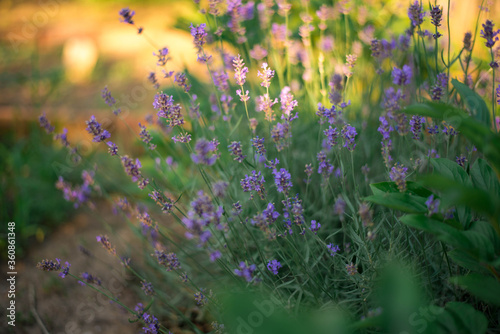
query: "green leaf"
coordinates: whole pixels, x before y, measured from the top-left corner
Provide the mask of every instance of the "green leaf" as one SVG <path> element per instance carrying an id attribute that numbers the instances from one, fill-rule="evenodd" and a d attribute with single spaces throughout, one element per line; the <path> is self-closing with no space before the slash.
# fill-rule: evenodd
<path id="1" fill-rule="evenodd" d="M 434 174 L 432 175 L 427 175 L 421 178 L 422 184 L 440 191 L 442 201 L 445 206 L 453 205 L 457 205 L 457 209 L 460 221 L 467 229 L 471 222 L 470 208 L 471 209 L 479 213 L 484 213 L 490 217 L 494 216 L 500 201 L 497 200 L 488 193 L 480 189 L 470 186 L 466 186 L 450 178 Z"/>
<path id="2" fill-rule="evenodd" d="M 462 250 L 457 249 L 449 252 L 448 253 L 449 258 L 455 263 L 464 268 L 477 272 L 477 273 L 488 274 L 489 272 L 485 267 L 478 262 L 476 258 L 470 255 L 466 252 Z"/>
<path id="3" fill-rule="evenodd" d="M 494 305 L 500 306 L 500 282 L 492 276 L 485 276 L 477 274 L 469 274 L 471 275 L 450 278 L 450 282 L 459 285 L 473 295 L 484 301 L 485 301 Z"/>
<path id="4" fill-rule="evenodd" d="M 447 313 L 451 314 L 454 320 L 456 327 L 452 326 L 457 330 L 450 331 L 449 333 L 463 333 L 478 334 L 485 333 L 487 329 L 488 325 L 487 319 L 483 313 L 476 310 L 470 305 L 465 303 L 455 302 L 451 302 L 447 304 L 445 309 Z M 448 323 L 442 323 L 443 318 L 438 316 L 437 321 L 447 327 Z"/>
<path id="5" fill-rule="evenodd" d="M 405 113 L 420 115 L 442 120 L 450 124 L 455 128 L 460 131 L 461 134 L 465 136 L 477 147 L 479 151 L 484 153 L 485 156 L 499 174 L 500 172 L 500 135 L 491 131 L 488 127 L 470 116 L 463 111 L 451 105 L 440 103 L 429 102 L 424 104 L 416 104 L 409 106 L 405 109 Z"/>
<path id="6" fill-rule="evenodd" d="M 472 185 L 471 181 L 468 175 L 462 167 L 455 162 L 445 158 L 434 158 L 430 160 L 434 168 L 434 171 L 442 175 L 461 183 L 465 185 Z"/>
<path id="7" fill-rule="evenodd" d="M 492 244 L 493 245 L 495 254 L 500 254 L 500 238 L 492 226 L 492 225 L 487 222 L 483 221 L 474 221 L 469 230 L 470 231 L 474 231 L 486 237 Z"/>
<path id="8" fill-rule="evenodd" d="M 400 193 L 395 182 L 381 182 L 377 183 L 370 184 L 370 187 L 374 195 L 379 195 L 385 193 Z M 416 182 L 411 181 L 407 181 L 406 184 L 407 188 L 406 193 L 423 197 L 428 198 L 432 193 L 431 191 L 425 188 L 420 184 Z"/>
<path id="9" fill-rule="evenodd" d="M 495 251 L 493 243 L 487 236 L 475 231 L 460 231 L 442 222 L 435 220 L 424 215 L 407 215 L 399 219 L 405 224 L 411 227 L 433 234 L 437 239 L 446 243 L 459 250 L 462 254 L 457 254 L 458 260 L 458 265 L 464 263 L 467 268 L 473 267 L 482 270 L 483 266 L 480 264 L 492 264 L 497 257 Z"/>
<path id="10" fill-rule="evenodd" d="M 496 174 L 492 168 L 488 164 L 485 160 L 481 159 L 477 159 L 473 165 L 470 170 L 471 177 L 475 187 L 479 188 L 487 192 L 489 192 L 496 197 L 500 197 L 500 184 Z"/>
<path id="11" fill-rule="evenodd" d="M 477 93 L 472 90 L 466 85 L 462 83 L 455 79 L 452 79 L 451 81 L 453 85 L 467 106 L 471 113 L 474 118 L 485 125 L 489 128 L 491 124 L 490 112 L 484 100 Z"/>
<path id="12" fill-rule="evenodd" d="M 411 195 L 407 193 L 380 193 L 379 195 L 375 195 L 369 196 L 364 198 L 364 200 L 390 208 L 396 210 L 409 213 L 423 213 L 427 211 L 427 208 L 425 204 L 426 198 L 418 196 Z"/>
<path id="13" fill-rule="evenodd" d="M 419 215 L 413 214 L 409 214 L 411 215 L 406 215 L 400 219 L 403 223 L 411 227 L 421 230 L 425 231 L 432 234 L 438 238 L 438 239 L 458 248 L 472 248 L 473 244 L 462 233 L 462 231 L 456 229 L 442 222 L 433 219 L 421 214 Z"/>

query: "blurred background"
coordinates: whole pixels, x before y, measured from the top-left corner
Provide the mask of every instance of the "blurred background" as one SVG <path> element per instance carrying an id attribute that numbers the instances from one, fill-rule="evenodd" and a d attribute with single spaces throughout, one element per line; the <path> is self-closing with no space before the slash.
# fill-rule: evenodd
<path id="1" fill-rule="evenodd" d="M 104 165 L 104 176 L 122 167 L 110 165 L 105 152 L 92 142 L 85 130 L 85 122 L 93 114 L 112 132 L 125 133 L 125 126 L 118 121 L 101 97 L 102 89 L 107 86 L 119 104 L 128 124 L 142 123 L 148 114 L 154 114 L 152 103 L 156 90 L 147 79 L 149 73 L 155 70 L 156 58 L 151 54 L 161 47 L 169 47 L 170 54 L 169 70 L 186 70 L 203 82 L 209 82 L 206 68 L 195 61 L 196 54 L 189 31 L 189 23 L 204 23 L 204 16 L 198 12 L 198 5 L 189 0 L 108 1 L 90 0 L 51 0 L 27 1 L 1 0 L 0 5 L 0 132 L 0 216 L 2 223 L 10 221 L 16 222 L 18 260 L 27 257 L 26 266 L 31 266 L 41 257 L 60 254 L 60 247 L 67 247 L 67 254 L 71 254 L 76 242 L 86 243 L 77 235 L 87 233 L 90 239 L 99 222 L 86 215 L 78 215 L 72 204 L 65 201 L 60 191 L 55 188 L 57 177 L 62 174 L 70 181 L 81 179 L 82 170 Z M 465 31 L 473 31 L 480 0 L 453 1 L 451 10 L 452 40 L 459 49 Z M 380 9 L 379 19 L 375 16 L 372 23 L 380 30 L 387 22 L 387 17 L 396 17 L 396 22 L 385 32 L 389 35 L 394 27 L 401 27 L 399 34 L 407 25 L 407 1 L 370 0 L 366 1 L 352 1 L 354 7 L 366 4 Z M 69 142 L 86 158 L 75 162 L 75 157 L 38 126 L 38 117 L 45 112 L 58 133 L 67 128 Z M 138 35 L 134 27 L 119 22 L 118 11 L 127 6 L 136 11 L 135 22 L 144 28 L 144 35 Z M 127 151 L 136 156 L 144 152 L 135 145 L 130 137 L 120 135 L 119 145 L 127 147 Z M 25 326 L 32 325 L 31 334 L 39 330 L 28 305 L 24 316 Z M 489 16 L 499 24 L 500 1 L 491 2 Z M 49 281 L 44 287 L 47 299 L 52 291 L 62 291 L 59 281 Z M 120 175 L 102 180 L 104 186 L 112 187 L 120 182 Z M 3 229 L 0 241 L 1 257 L 5 257 L 5 239 Z M 111 216 L 109 209 L 98 204 L 96 208 Z M 52 234 L 56 241 L 49 244 L 44 242 Z M 64 331 L 66 323 L 53 326 Z M 101 332 L 106 327 L 101 326 L 90 331 Z M 446 16 L 447 1 L 439 0 L 445 9 Z"/>

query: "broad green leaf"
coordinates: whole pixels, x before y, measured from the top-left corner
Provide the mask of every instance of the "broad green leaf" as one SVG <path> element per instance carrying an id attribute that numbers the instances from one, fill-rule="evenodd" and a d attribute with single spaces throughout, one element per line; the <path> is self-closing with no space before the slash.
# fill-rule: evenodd
<path id="1" fill-rule="evenodd" d="M 434 171 L 444 176 L 454 180 L 468 186 L 473 185 L 468 175 L 462 167 L 455 162 L 445 158 L 434 158 L 430 160 L 434 168 Z"/>
<path id="2" fill-rule="evenodd" d="M 474 118 L 485 125 L 489 128 L 491 124 L 490 112 L 485 102 L 480 95 L 472 90 L 466 85 L 462 83 L 455 79 L 452 79 L 451 81 L 453 85 L 467 106 L 471 113 Z"/>
<path id="3" fill-rule="evenodd" d="M 470 274 L 466 276 L 454 277 L 450 278 L 450 282 L 459 285 L 465 289 L 473 295 L 487 302 L 495 305 L 500 306 L 500 282 L 492 276 L 487 276 L 476 274 Z"/>
<path id="4" fill-rule="evenodd" d="M 434 235 L 440 240 L 445 242 L 456 248 L 472 248 L 473 245 L 461 231 L 454 228 L 442 222 L 435 220 L 424 215 L 409 214 L 399 219 L 403 222 L 403 223 L 411 227 L 421 230 L 425 231 Z"/>
<path id="5" fill-rule="evenodd" d="M 481 159 L 477 159 L 473 165 L 470 170 L 471 177 L 475 187 L 477 187 L 487 192 L 490 192 L 493 196 L 500 197 L 500 184 L 496 174 L 492 168 L 488 164 L 485 160 Z"/>
<path id="6" fill-rule="evenodd" d="M 449 258 L 455 263 L 462 267 L 482 274 L 486 275 L 490 272 L 482 264 L 478 262 L 476 258 L 470 255 L 463 250 L 457 249 L 449 252 L 448 253 Z"/>
<path id="7" fill-rule="evenodd" d="M 494 216 L 500 202 L 494 198 L 488 193 L 480 189 L 463 185 L 452 179 L 439 175 L 427 175 L 421 178 L 422 184 L 440 191 L 442 202 L 451 205 L 457 205 L 460 220 L 464 227 L 468 228 L 471 222 L 469 208 L 479 213 L 484 213 L 490 217 Z"/>
<path id="8" fill-rule="evenodd" d="M 496 254 L 500 255 L 500 238 L 492 226 L 488 222 L 482 221 L 476 221 L 474 222 L 473 222 L 469 231 L 474 231 L 484 236 L 491 241 L 492 245 L 493 245 L 495 254 Z"/>
<path id="9" fill-rule="evenodd" d="M 497 172 L 500 173 L 500 135 L 492 132 L 488 127 L 470 116 L 463 111 L 450 105 L 441 103 L 428 102 L 424 104 L 415 104 L 410 106 L 405 109 L 406 113 L 426 116 L 445 121 L 450 124 L 455 128 L 460 131 L 461 134 L 465 136 L 477 147 L 479 151 L 484 153 L 485 156 L 489 161 Z"/>
<path id="10" fill-rule="evenodd" d="M 464 303 L 455 302 L 451 302 L 446 305 L 445 310 L 453 316 L 454 321 L 457 326 L 452 326 L 457 329 L 448 333 L 463 333 L 478 334 L 485 333 L 488 327 L 488 322 L 484 314 L 474 309 L 471 305 Z M 444 325 L 451 325 L 448 323 L 442 323 L 443 318 L 439 317 L 438 316 L 437 321 Z"/>
<path id="11" fill-rule="evenodd" d="M 409 213 L 423 213 L 427 211 L 427 208 L 425 204 L 426 198 L 405 193 L 380 193 L 382 194 L 369 196 L 364 198 L 364 200 L 390 208 L 396 210 Z"/>
<path id="12" fill-rule="evenodd" d="M 385 193 L 400 193 L 395 182 L 381 182 L 377 183 L 370 184 L 370 187 L 374 195 L 379 195 Z M 406 183 L 407 188 L 406 193 L 423 197 L 428 198 L 432 193 L 431 191 L 421 186 L 418 182 L 408 181 Z"/>

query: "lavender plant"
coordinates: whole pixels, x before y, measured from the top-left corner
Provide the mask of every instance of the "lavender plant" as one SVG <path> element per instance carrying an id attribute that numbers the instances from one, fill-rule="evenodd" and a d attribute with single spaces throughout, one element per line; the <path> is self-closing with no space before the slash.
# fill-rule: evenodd
<path id="1" fill-rule="evenodd" d="M 465 320 L 477 323 L 471 332 L 480 333 L 500 325 L 494 315 L 500 305 L 497 297 L 486 297 L 477 275 L 486 274 L 489 286 L 499 292 L 500 188 L 495 171 L 500 173 L 500 153 L 495 104 L 500 103 L 495 74 L 499 66 L 481 69 L 492 78 L 491 108 L 469 83 L 469 64 L 473 63 L 471 38 L 484 38 L 495 63 L 493 48 L 498 37 L 492 21 L 487 20 L 479 37 L 477 30 L 467 36 L 457 56 L 444 57 L 437 39 L 446 35 L 441 17 L 451 9 L 416 1 L 409 5 L 405 31 L 389 37 L 384 26 L 377 26 L 365 17 L 378 11 L 377 5 L 358 6 L 345 0 L 316 8 L 314 2 L 265 1 L 261 2 L 209 1 L 207 8 L 199 8 L 206 21 L 189 25 L 198 62 L 204 65 L 212 81 L 200 91 L 194 91 L 190 74 L 169 71 L 168 47 L 155 52 L 157 67 L 165 76 L 148 75 L 158 92 L 148 112 L 155 112 L 153 126 L 129 127 L 149 156 L 132 157 L 114 144 L 119 134 L 107 132 L 94 116 L 87 122 L 87 131 L 103 150 L 109 150 L 110 159 L 120 159 L 124 171 L 145 195 L 138 199 L 102 195 L 100 200 L 111 200 L 145 244 L 144 254 L 126 254 L 113 244 L 113 236 L 97 235 L 97 242 L 137 277 L 145 296 L 135 307 L 123 305 L 118 298 L 107 294 L 104 282 L 87 273 L 77 278 L 68 267 L 45 259 L 38 268 L 69 276 L 98 291 L 124 307 L 142 326 L 142 333 L 169 333 L 160 322 L 167 312 L 177 313 L 194 332 L 201 331 L 179 307 L 193 304 L 206 310 L 206 323 L 212 321 L 214 333 L 241 331 L 225 298 L 241 291 L 268 294 L 291 320 L 310 310 L 336 309 L 348 319 L 347 330 L 373 332 L 421 332 L 411 320 L 413 309 L 394 309 L 394 305 L 377 297 L 380 275 L 389 262 L 406 263 L 421 280 L 424 299 L 436 301 L 429 306 L 448 316 L 427 320 L 424 331 L 435 333 L 454 327 L 453 315 L 461 309 Z M 61 179 L 58 184 L 66 199 L 82 205 L 92 197 L 93 174 L 87 173 L 81 186 L 71 186 Z M 135 12 L 125 8 L 120 13 L 122 23 L 135 26 Z M 106 86 L 101 95 L 118 118 L 111 92 Z M 468 202 L 467 190 L 489 201 L 485 203 Z M 166 286 L 173 286 L 182 300 L 169 297 Z M 44 129 L 53 129 L 45 115 L 39 120 Z M 137 30 L 148 42 L 147 27 Z M 139 266 L 141 257 L 145 257 L 148 268 Z M 431 171 L 443 178 L 424 177 Z M 173 152 L 170 160 L 164 158 L 165 152 Z M 182 168 L 174 168 L 172 160 L 178 161 Z M 487 252 L 480 248 L 479 240 L 487 246 Z M 474 298 L 458 286 L 469 288 Z M 317 322 L 312 332 L 322 332 Z M 431 234 L 415 233 L 414 227 Z M 144 160 L 154 160 L 147 169 Z M 478 23 L 484 11 L 479 8 Z"/>

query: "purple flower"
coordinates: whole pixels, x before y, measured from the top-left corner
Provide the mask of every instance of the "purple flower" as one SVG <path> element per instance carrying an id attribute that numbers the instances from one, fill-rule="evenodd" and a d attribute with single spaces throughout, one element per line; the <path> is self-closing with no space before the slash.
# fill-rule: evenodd
<path id="1" fill-rule="evenodd" d="M 393 87 L 389 87 L 389 88 L 385 90 L 385 94 L 383 99 L 382 106 L 387 112 L 389 116 L 390 115 L 395 111 L 397 111 L 401 109 L 400 103 L 405 97 L 400 88 L 396 91 Z"/>
<path id="2" fill-rule="evenodd" d="M 43 114 L 39 116 L 39 123 L 41 127 L 45 129 L 46 132 L 50 134 L 51 133 L 55 130 L 55 127 L 51 125 L 46 116 L 46 115 L 45 111 Z"/>
<path id="3" fill-rule="evenodd" d="M 280 151 L 284 149 L 286 147 L 288 147 L 288 142 L 286 139 L 291 137 L 289 122 L 285 122 L 281 123 L 279 122 L 275 125 L 274 125 L 271 131 L 271 136 L 275 145 L 277 150 Z"/>
<path id="4" fill-rule="evenodd" d="M 195 148 L 195 153 L 191 154 L 192 159 L 195 164 L 204 164 L 210 166 L 216 163 L 217 157 L 216 153 L 217 147 L 213 141 L 208 141 L 202 138 L 197 141 Z"/>
<path id="5" fill-rule="evenodd" d="M 320 124 L 324 123 L 325 119 L 327 120 L 329 124 L 331 124 L 335 123 L 336 119 L 337 116 L 340 115 L 340 109 L 338 115 L 334 104 L 330 109 L 325 108 L 321 103 L 318 103 L 318 110 L 316 113 L 320 118 Z"/>
<path id="6" fill-rule="evenodd" d="M 244 192 L 248 192 L 255 191 L 259 194 L 260 198 L 263 199 L 265 198 L 265 191 L 264 184 L 265 180 L 263 175 L 262 177 L 260 170 L 258 173 L 254 170 L 253 169 L 251 176 L 245 175 L 245 178 L 240 181 L 240 183 L 242 187 Z M 251 198 L 253 198 L 253 194 L 252 193 Z"/>
<path id="7" fill-rule="evenodd" d="M 134 23 L 132 19 L 135 14 L 135 11 L 131 11 L 128 7 L 126 8 L 124 8 L 119 11 L 119 15 L 121 16 L 120 21 L 121 22 L 127 23 L 130 24 L 134 24 Z"/>
<path id="8" fill-rule="evenodd" d="M 159 88 L 159 84 L 157 79 L 156 77 L 156 73 L 154 72 L 150 72 L 148 76 L 148 81 L 152 83 L 154 88 L 157 89 Z"/>
<path id="9" fill-rule="evenodd" d="M 342 75 L 338 74 L 334 74 L 331 78 L 331 79 L 329 83 L 331 90 L 329 94 L 329 98 L 330 102 L 334 105 L 338 105 L 342 100 L 343 82 L 344 80 Z"/>
<path id="10" fill-rule="evenodd" d="M 270 80 L 274 77 L 275 71 L 269 68 L 267 63 L 263 63 L 262 66 L 263 71 L 258 71 L 258 77 L 262 79 L 261 87 L 262 86 L 268 88 L 270 87 Z"/>
<path id="11" fill-rule="evenodd" d="M 101 280 L 97 277 L 90 274 L 86 272 L 85 272 L 81 274 L 81 278 L 86 282 L 89 284 L 92 284 L 101 285 Z M 86 284 L 80 281 L 79 282 L 83 287 Z"/>
<path id="12" fill-rule="evenodd" d="M 205 297 L 204 290 L 205 289 L 200 289 L 200 291 L 195 293 L 194 295 L 196 303 L 199 306 L 204 306 L 207 302 L 208 304 L 208 299 L 206 295 Z"/>
<path id="13" fill-rule="evenodd" d="M 331 164 L 329 158 L 328 160 L 324 151 L 320 151 L 317 155 L 318 165 L 318 174 L 322 175 L 323 179 L 323 183 L 326 184 L 327 181 L 330 176 L 333 172 L 334 168 L 335 167 Z"/>
<path id="14" fill-rule="evenodd" d="M 226 192 L 229 185 L 227 182 L 221 181 L 219 181 L 213 184 L 213 191 L 215 196 L 220 198 L 224 198 L 226 196 Z"/>
<path id="15" fill-rule="evenodd" d="M 106 130 L 101 129 L 101 124 L 97 122 L 94 115 L 92 115 L 90 120 L 86 121 L 87 127 L 86 129 L 88 133 L 92 134 L 94 136 L 93 141 L 96 142 L 100 142 L 110 137 L 110 133 Z"/>
<path id="16" fill-rule="evenodd" d="M 278 273 L 279 268 L 283 267 L 282 266 L 282 265 L 278 260 L 274 259 L 272 260 L 270 260 L 267 264 L 267 269 L 273 273 L 275 275 L 279 274 Z"/>
<path id="17" fill-rule="evenodd" d="M 287 86 L 285 86 L 282 90 L 280 94 L 280 97 L 281 109 L 284 115 L 289 116 L 295 107 L 297 107 L 298 103 L 295 99 L 294 101 L 294 96 L 290 93 L 291 89 Z"/>
<path id="18" fill-rule="evenodd" d="M 135 164 L 132 158 L 130 158 L 126 155 L 122 157 L 121 158 L 122 164 L 124 168 L 127 175 L 131 176 L 133 182 L 136 182 L 140 180 L 141 176 L 141 174 L 139 170 L 142 166 L 139 160 L 140 159 L 136 159 Z"/>
<path id="19" fill-rule="evenodd" d="M 239 269 L 234 269 L 234 273 L 238 276 L 243 277 L 245 278 L 247 282 L 251 282 L 253 278 L 253 273 L 254 273 L 256 269 L 256 265 L 254 264 L 247 266 L 245 262 L 241 261 L 239 265 Z"/>
<path id="20" fill-rule="evenodd" d="M 183 88 L 184 92 L 188 93 L 190 90 L 192 85 L 188 84 L 188 80 L 185 73 L 176 73 L 174 78 L 174 82 L 180 87 Z"/>
<path id="21" fill-rule="evenodd" d="M 63 128 L 63 132 L 58 134 L 55 134 L 54 139 L 55 140 L 60 140 L 62 144 L 66 147 L 69 147 L 70 145 L 68 139 L 67 141 L 67 136 L 68 130 L 65 128 Z"/>
<path id="22" fill-rule="evenodd" d="M 172 252 L 170 253 L 165 253 L 164 251 L 160 250 L 155 250 L 155 255 L 159 264 L 165 267 L 167 271 L 173 271 L 178 269 L 182 267 L 181 266 L 176 254 Z"/>
<path id="23" fill-rule="evenodd" d="M 411 130 L 413 134 L 412 138 L 416 140 L 419 140 L 420 138 L 419 136 L 421 132 L 422 128 L 422 123 L 426 122 L 425 121 L 425 118 L 420 116 L 413 115 L 410 121 L 411 129 Z"/>
<path id="24" fill-rule="evenodd" d="M 105 102 L 109 107 L 112 107 L 116 102 L 116 100 L 112 97 L 110 92 L 107 87 L 106 85 L 105 87 L 102 91 L 102 93 L 101 95 Z"/>
<path id="25" fill-rule="evenodd" d="M 258 61 L 259 61 L 266 57 L 268 53 L 266 49 L 264 49 L 261 45 L 257 44 L 256 44 L 250 52 L 250 57 Z"/>
<path id="26" fill-rule="evenodd" d="M 455 160 L 458 165 L 465 168 L 465 165 L 468 160 L 467 159 L 465 155 L 464 154 L 460 154 L 462 155 L 456 157 L 456 160 Z"/>
<path id="27" fill-rule="evenodd" d="M 233 206 L 233 213 L 234 215 L 238 215 L 241 214 L 242 210 L 242 206 L 241 205 L 238 200 L 238 202 L 234 203 Z"/>
<path id="28" fill-rule="evenodd" d="M 413 27 L 415 27 L 420 26 L 423 22 L 424 13 L 422 12 L 422 8 L 419 3 L 419 1 L 416 1 L 412 4 L 411 4 L 408 10 L 408 15 L 412 23 Z"/>
<path id="29" fill-rule="evenodd" d="M 191 35 L 193 36 L 193 42 L 197 48 L 202 48 L 205 43 L 205 39 L 208 34 L 207 34 L 205 30 L 206 26 L 205 22 L 201 24 L 197 27 L 195 26 L 191 23 L 190 27 L 191 31 Z"/>
<path id="30" fill-rule="evenodd" d="M 343 217 L 345 211 L 346 203 L 340 195 L 336 200 L 334 204 L 334 212 L 338 215 L 342 217 Z"/>
<path id="31" fill-rule="evenodd" d="M 433 125 L 435 126 L 429 126 L 427 129 L 428 133 L 432 135 L 438 134 L 439 132 L 439 126 L 437 125 Z"/>
<path id="32" fill-rule="evenodd" d="M 395 182 L 398 188 L 403 193 L 406 189 L 406 181 L 405 179 L 407 174 L 408 168 L 404 167 L 400 164 L 399 163 L 392 167 L 392 168 L 390 172 L 390 179 Z"/>
<path id="33" fill-rule="evenodd" d="M 200 241 L 201 245 L 205 244 L 213 234 L 207 228 L 208 225 L 212 225 L 219 230 L 223 229 L 223 226 L 221 222 L 221 218 L 223 213 L 223 206 L 215 207 L 210 198 L 202 191 L 198 191 L 198 197 L 191 202 L 191 209 L 188 211 L 187 216 L 182 219 L 182 221 L 188 230 L 185 235 L 189 240 L 196 236 Z"/>
<path id="34" fill-rule="evenodd" d="M 229 151 L 234 158 L 233 160 L 235 160 L 239 162 L 240 164 L 246 157 L 246 156 L 242 154 L 241 143 L 242 142 L 238 142 L 234 141 L 228 146 Z"/>
<path id="35" fill-rule="evenodd" d="M 279 171 L 276 169 L 273 170 L 273 174 L 275 179 L 275 183 L 278 191 L 279 192 L 286 194 L 288 194 L 289 189 L 292 187 L 291 176 L 291 175 L 286 169 L 282 168 Z"/>
<path id="36" fill-rule="evenodd" d="M 335 245 L 332 243 L 331 243 L 327 245 L 327 247 L 329 251 L 331 256 L 334 257 L 339 250 L 340 252 L 340 248 L 339 245 Z"/>
<path id="37" fill-rule="evenodd" d="M 431 13 L 430 11 L 431 17 L 431 21 L 433 25 L 437 27 L 441 26 L 441 23 L 443 11 L 442 6 L 440 9 L 440 6 L 431 6 Z"/>
<path id="38" fill-rule="evenodd" d="M 265 147 L 264 144 L 264 138 L 259 138 L 257 135 L 255 138 L 251 139 L 252 146 L 256 149 L 256 154 L 257 154 L 261 157 L 265 157 L 267 152 Z"/>
<path id="39" fill-rule="evenodd" d="M 113 156 L 118 155 L 118 149 L 117 145 L 110 141 L 109 140 L 106 144 L 108 145 L 108 151 L 112 157 Z"/>
<path id="40" fill-rule="evenodd" d="M 211 262 L 215 262 L 218 259 L 222 257 L 222 255 L 220 251 L 218 250 L 215 251 L 210 254 L 210 260 Z"/>
<path id="41" fill-rule="evenodd" d="M 155 95 L 155 99 L 153 103 L 153 107 L 158 110 L 157 117 L 165 118 L 170 126 L 182 125 L 185 122 L 181 113 L 181 108 L 180 104 L 174 104 L 173 96 L 170 96 L 163 93 L 158 93 Z"/>
<path id="42" fill-rule="evenodd" d="M 486 39 L 486 44 L 485 44 L 488 48 L 492 48 L 499 39 L 500 38 L 496 36 L 500 33 L 500 30 L 494 31 L 493 29 L 494 25 L 492 21 L 488 20 L 486 20 L 486 21 L 482 26 L 483 28 L 480 33 L 482 38 Z"/>
<path id="43" fill-rule="evenodd" d="M 111 254 L 116 255 L 116 250 L 114 246 L 112 245 L 107 236 L 103 235 L 99 235 L 101 236 L 96 236 L 96 238 L 97 242 L 101 243 L 102 246 Z"/>
<path id="44" fill-rule="evenodd" d="M 496 89 L 496 94 L 497 104 L 499 104 L 500 106 L 500 83 Z"/>
<path id="45" fill-rule="evenodd" d="M 439 209 L 440 201 L 439 199 L 435 199 L 433 193 L 432 195 L 428 197 L 427 201 L 425 203 L 428 209 L 428 215 L 430 216 L 434 214 L 438 213 Z"/>
<path id="46" fill-rule="evenodd" d="M 386 116 L 380 116 L 379 118 L 380 124 L 379 128 L 376 130 L 382 134 L 384 142 L 385 141 L 390 139 L 390 132 L 394 131 L 394 129 L 389 123 Z"/>
<path id="47" fill-rule="evenodd" d="M 358 273 L 357 268 L 357 266 L 351 262 L 350 264 L 346 265 L 346 269 L 348 274 L 351 276 L 353 276 Z"/>
<path id="48" fill-rule="evenodd" d="M 311 220 L 311 225 L 309 229 L 315 234 L 317 234 L 317 231 L 321 228 L 321 224 L 315 220 Z"/>
<path id="49" fill-rule="evenodd" d="M 218 90 L 224 92 L 229 90 L 229 75 L 223 70 L 219 71 L 217 71 L 213 73 L 213 81 Z"/>
<path id="50" fill-rule="evenodd" d="M 144 280 L 142 281 L 141 282 L 141 288 L 147 296 L 154 296 L 156 293 L 153 286 L 151 282 L 148 282 Z"/>
<path id="51" fill-rule="evenodd" d="M 148 131 L 147 131 L 146 127 L 139 123 L 139 127 L 141 128 L 139 135 L 141 139 L 145 144 L 149 145 L 149 149 L 153 151 L 156 147 L 156 145 L 151 143 L 152 139 L 152 137 Z"/>
<path id="52" fill-rule="evenodd" d="M 68 275 L 69 271 L 69 267 L 72 265 L 70 263 L 66 261 L 65 263 L 65 267 L 62 267 L 62 269 L 58 276 L 62 278 L 64 278 Z"/>
<path id="53" fill-rule="evenodd" d="M 305 165 L 305 169 L 304 171 L 307 176 L 307 179 L 305 181 L 306 184 L 308 184 L 310 183 L 310 179 L 313 173 L 313 171 L 312 164 L 307 164 Z"/>
<path id="54" fill-rule="evenodd" d="M 402 69 L 400 69 L 396 67 L 394 67 L 392 73 L 393 83 L 396 85 L 401 85 L 399 86 L 405 85 L 409 85 L 411 81 L 412 75 L 412 70 L 410 66 L 406 65 L 404 65 Z"/>
<path id="55" fill-rule="evenodd" d="M 165 66 L 167 63 L 169 59 L 168 56 L 169 52 L 168 48 L 164 47 L 155 52 L 152 54 L 158 58 L 157 63 L 158 66 Z"/>
<path id="56" fill-rule="evenodd" d="M 328 142 L 329 146 L 333 147 L 334 146 L 337 144 L 337 141 L 339 133 L 337 129 L 338 128 L 332 128 L 330 125 L 328 129 L 323 131 L 325 136 L 327 137 Z"/>
<path id="57" fill-rule="evenodd" d="M 143 323 L 147 326 L 142 328 L 143 332 L 143 334 L 156 334 L 160 333 L 160 327 L 158 319 L 154 316 L 147 313 L 142 314 Z"/>
<path id="58" fill-rule="evenodd" d="M 355 137 L 357 133 L 355 128 L 348 124 L 342 128 L 341 132 L 342 136 L 344 139 L 344 143 L 343 147 L 346 147 L 349 151 L 353 151 L 356 146 L 355 141 Z"/>
<path id="59" fill-rule="evenodd" d="M 248 67 L 244 66 L 245 65 L 239 54 L 238 54 L 236 58 L 233 59 L 233 65 L 235 69 L 235 72 L 234 77 L 236 81 L 236 85 L 243 86 L 246 80 L 246 75 L 248 72 Z"/>
<path id="60" fill-rule="evenodd" d="M 265 163 L 265 167 L 269 169 L 275 169 L 278 164 L 279 164 L 279 161 L 276 157 L 274 160 L 268 161 Z"/>
<path id="61" fill-rule="evenodd" d="M 46 271 L 59 271 L 61 268 L 60 259 L 56 258 L 56 262 L 51 261 L 53 260 L 44 259 L 38 263 L 36 267 L 41 270 Z"/>

